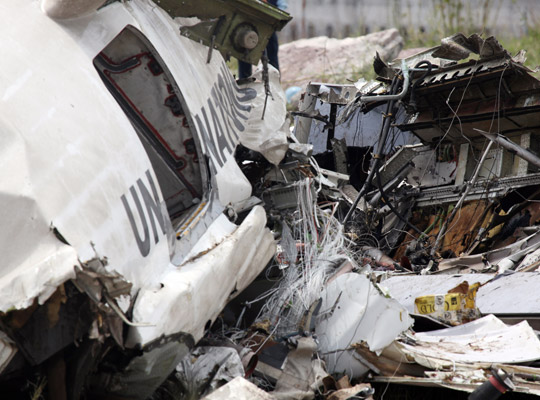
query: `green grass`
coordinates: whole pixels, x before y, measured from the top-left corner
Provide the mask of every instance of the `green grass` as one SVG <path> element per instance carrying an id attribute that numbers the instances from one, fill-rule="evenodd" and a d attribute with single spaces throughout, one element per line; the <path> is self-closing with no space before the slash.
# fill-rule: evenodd
<path id="1" fill-rule="evenodd" d="M 523 37 L 504 40 L 500 40 L 501 44 L 514 56 L 518 51 L 522 49 L 526 50 L 527 59 L 525 65 L 532 69 L 540 66 L 540 29 L 529 29 L 528 35 Z"/>
<path id="2" fill-rule="evenodd" d="M 238 75 L 238 61 L 236 58 L 232 57 L 229 57 L 231 58 L 227 61 L 226 62 L 229 69 L 233 74 L 233 75 L 237 77 Z"/>

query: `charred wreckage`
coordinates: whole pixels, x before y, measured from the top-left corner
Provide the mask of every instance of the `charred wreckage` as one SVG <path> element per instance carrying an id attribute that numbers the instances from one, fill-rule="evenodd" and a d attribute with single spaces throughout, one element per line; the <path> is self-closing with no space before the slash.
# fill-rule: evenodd
<path id="1" fill-rule="evenodd" d="M 471 398 L 494 398 L 508 390 L 539 396 L 540 346 L 536 291 L 540 265 L 540 158 L 536 155 L 539 131 L 540 83 L 525 65 L 523 52 L 513 57 L 493 38 L 455 34 L 436 47 L 390 64 L 374 59 L 378 80 L 350 85 L 311 83 L 305 91 L 291 130 L 278 71 L 267 65 L 263 52 L 270 34 L 282 28 L 291 16 L 264 3 L 239 0 L 229 2 L 149 1 L 9 0 L 2 5 L 4 60 L 0 78 L 3 176 L 0 182 L 3 259 L 0 282 L 0 383 L 3 398 L 113 399 L 226 398 L 242 399 L 377 398 L 376 385 L 398 384 L 447 388 L 471 393 Z M 251 79 L 236 82 L 223 58 L 233 56 L 255 64 L 263 54 L 263 63 Z"/>

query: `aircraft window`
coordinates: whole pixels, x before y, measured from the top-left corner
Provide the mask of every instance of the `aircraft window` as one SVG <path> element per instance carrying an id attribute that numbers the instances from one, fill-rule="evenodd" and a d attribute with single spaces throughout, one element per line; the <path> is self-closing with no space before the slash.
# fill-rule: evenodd
<path id="1" fill-rule="evenodd" d="M 159 182 L 171 220 L 177 218 L 186 210 L 201 200 L 203 193 L 203 184 L 196 143 L 190 126 L 191 122 L 180 92 L 168 69 L 147 39 L 135 27 L 128 26 L 94 58 L 94 64 L 104 82 L 133 124 L 147 152 Z"/>

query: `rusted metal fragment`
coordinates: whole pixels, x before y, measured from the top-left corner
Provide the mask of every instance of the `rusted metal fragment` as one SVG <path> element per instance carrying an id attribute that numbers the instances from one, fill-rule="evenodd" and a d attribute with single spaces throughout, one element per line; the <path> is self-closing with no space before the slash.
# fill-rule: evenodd
<path id="1" fill-rule="evenodd" d="M 464 206 L 451 223 L 448 231 L 445 235 L 439 252 L 448 256 L 452 254 L 456 257 L 460 255 L 470 247 L 474 240 L 479 229 L 480 229 L 488 223 L 492 213 L 488 212 L 485 216 L 483 212 L 488 205 L 484 200 L 470 202 Z M 435 239 L 443 223 L 448 216 L 449 212 L 447 207 L 440 208 L 426 208 L 419 211 L 415 212 L 415 218 L 410 221 L 424 232 L 423 240 L 431 244 Z M 418 241 L 418 235 L 411 229 L 405 239 L 401 244 L 395 254 L 393 259 L 398 259 L 415 251 L 411 247 L 414 241 Z"/>

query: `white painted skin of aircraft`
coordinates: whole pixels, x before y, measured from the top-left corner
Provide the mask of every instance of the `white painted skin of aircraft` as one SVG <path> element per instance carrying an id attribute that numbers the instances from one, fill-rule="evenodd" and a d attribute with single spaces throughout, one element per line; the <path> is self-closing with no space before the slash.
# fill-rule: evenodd
<path id="1" fill-rule="evenodd" d="M 180 19 L 173 19 L 150 0 L 114 2 L 102 7 L 63 13 L 67 1 L 3 0 L 0 9 L 3 58 L 0 64 L 0 163 L 0 242 L 3 258 L 0 268 L 0 312 L 29 307 L 36 299 L 42 305 L 61 284 L 75 277 L 76 269 L 84 268 L 85 262 L 97 257 L 107 259 L 106 271 L 117 273 L 133 284 L 131 296 L 115 299 L 124 311 L 136 297 L 132 311 L 133 323 L 126 343 L 128 347 L 142 346 L 162 336 L 182 332 L 199 341 L 208 322 L 214 320 L 234 292 L 240 292 L 257 276 L 275 252 L 275 243 L 267 225 L 263 207 L 255 206 L 240 225 L 231 222 L 223 212 L 227 206 L 251 198 L 251 186 L 232 156 L 238 143 L 262 153 L 272 162 L 279 163 L 287 148 L 287 138 L 282 126 L 285 119 L 285 102 L 277 71 L 270 70 L 271 91 L 264 120 L 260 119 L 264 102 L 264 86 L 259 80 L 239 88 L 218 51 L 207 64 L 208 48 L 179 35 Z"/>

